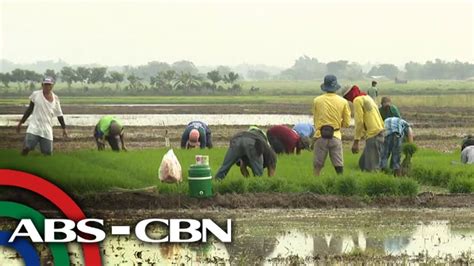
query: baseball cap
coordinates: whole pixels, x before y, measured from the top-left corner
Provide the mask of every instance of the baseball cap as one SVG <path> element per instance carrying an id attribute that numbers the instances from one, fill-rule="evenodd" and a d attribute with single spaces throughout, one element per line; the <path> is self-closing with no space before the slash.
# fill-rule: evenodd
<path id="1" fill-rule="evenodd" d="M 42 83 L 43 84 L 54 84 L 54 79 L 51 77 L 44 77 Z"/>

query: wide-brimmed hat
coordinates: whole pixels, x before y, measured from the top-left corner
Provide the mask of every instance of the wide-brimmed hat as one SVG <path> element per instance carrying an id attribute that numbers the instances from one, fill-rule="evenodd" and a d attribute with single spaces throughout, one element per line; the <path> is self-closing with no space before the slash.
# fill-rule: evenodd
<path id="1" fill-rule="evenodd" d="M 199 139 L 200 135 L 199 130 L 195 129 L 192 129 L 189 133 L 188 142 L 188 146 L 195 147 L 199 146 L 200 144 Z"/>
<path id="2" fill-rule="evenodd" d="M 334 92 L 341 88 L 337 81 L 337 77 L 335 75 L 329 74 L 324 77 L 324 81 L 321 85 L 321 90 L 325 91 L 326 92 Z"/>

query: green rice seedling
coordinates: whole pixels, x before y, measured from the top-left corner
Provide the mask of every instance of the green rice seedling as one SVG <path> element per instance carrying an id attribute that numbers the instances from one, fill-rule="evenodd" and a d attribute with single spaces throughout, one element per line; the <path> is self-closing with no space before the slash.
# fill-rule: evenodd
<path id="1" fill-rule="evenodd" d="M 358 194 L 359 190 L 358 185 L 355 178 L 351 176 L 340 176 L 342 177 L 338 177 L 335 181 L 335 188 L 337 192 L 336 194 L 347 196 L 352 196 Z"/>
<path id="2" fill-rule="evenodd" d="M 217 188 L 216 192 L 221 193 L 219 194 L 233 193 L 242 194 L 246 192 L 247 192 L 247 183 L 245 179 L 243 178 L 229 178 L 229 179 L 221 181 L 221 182 Z"/>
<path id="3" fill-rule="evenodd" d="M 398 186 L 399 190 L 399 195 L 406 196 L 415 196 L 417 195 L 419 190 L 419 186 L 417 182 L 414 180 L 410 178 L 403 178 L 398 180 L 399 184 Z"/>
<path id="4" fill-rule="evenodd" d="M 448 185 L 448 190 L 449 188 L 450 193 L 470 193 L 474 192 L 474 179 L 463 176 L 461 176 L 451 179 Z"/>
<path id="5" fill-rule="evenodd" d="M 404 154 L 404 158 L 401 164 L 402 175 L 407 175 L 410 173 L 411 169 L 411 165 L 412 165 L 411 161 L 413 156 L 416 152 L 417 150 L 417 146 L 413 143 L 404 143 L 402 147 L 402 153 Z"/>
<path id="6" fill-rule="evenodd" d="M 396 178 L 389 176 L 378 174 L 380 175 L 369 175 L 363 178 L 362 182 L 363 190 L 367 195 L 371 196 L 394 195 L 398 194 L 399 188 Z"/>

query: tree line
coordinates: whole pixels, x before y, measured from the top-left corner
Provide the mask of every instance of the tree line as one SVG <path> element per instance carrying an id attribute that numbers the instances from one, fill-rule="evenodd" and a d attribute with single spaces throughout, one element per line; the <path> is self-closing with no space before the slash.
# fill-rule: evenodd
<path id="1" fill-rule="evenodd" d="M 181 62 L 168 68 L 161 65 L 156 65 L 152 63 L 153 67 L 160 66 L 151 72 L 146 68 L 140 67 L 134 68 L 127 68 L 123 72 L 115 71 L 108 71 L 107 67 L 85 67 L 81 66 L 76 68 L 65 66 L 59 71 L 48 69 L 42 74 L 30 70 L 16 69 L 6 73 L 0 73 L 0 80 L 4 88 L 9 88 L 12 82 L 17 84 L 19 90 L 33 90 L 37 84 L 45 76 L 53 77 L 55 80 L 67 83 L 68 88 L 71 88 L 73 84 L 79 83 L 84 90 L 88 92 L 89 84 L 99 84 L 104 88 L 105 84 L 115 84 L 115 90 L 146 91 L 156 91 L 165 93 L 178 92 L 184 93 L 203 92 L 217 92 L 240 93 L 242 89 L 241 85 L 236 83 L 240 76 L 228 68 L 220 67 L 205 74 L 199 73 L 193 69 L 192 65 L 186 62 Z M 145 73 L 145 68 L 148 73 Z"/>
<path id="2" fill-rule="evenodd" d="M 143 65 L 134 67 L 125 66 L 119 70 L 110 70 L 106 67 L 98 66 L 91 67 L 81 66 L 76 67 L 64 66 L 59 70 L 47 69 L 43 74 L 30 70 L 17 68 L 9 72 L 0 73 L 0 81 L 4 88 L 9 88 L 11 83 L 15 83 L 20 91 L 34 89 L 35 85 L 40 82 L 43 76 L 50 76 L 59 81 L 67 83 L 69 88 L 76 83 L 80 84 L 85 91 L 89 90 L 89 84 L 99 84 L 103 87 L 107 84 L 115 84 L 115 90 L 144 91 L 159 91 L 163 93 L 180 92 L 214 92 L 239 93 L 243 88 L 235 81 L 244 78 L 227 66 L 219 66 L 205 73 L 200 73 L 197 67 L 190 61 L 182 60 L 170 64 L 163 62 L 153 61 Z M 254 80 L 276 80 L 280 79 L 287 80 L 320 80 L 328 73 L 335 74 L 339 79 L 358 80 L 373 76 L 384 76 L 389 79 L 404 80 L 417 80 L 440 79 L 462 80 L 474 77 L 474 64 L 458 61 L 448 62 L 438 59 L 424 63 L 410 62 L 406 63 L 403 70 L 392 64 L 381 64 L 373 66 L 369 71 L 364 72 L 361 65 L 345 60 L 341 60 L 324 63 L 315 58 L 307 56 L 301 56 L 295 62 L 293 66 L 282 71 L 278 74 L 273 74 L 257 69 L 248 71 L 247 78 Z M 251 92 L 256 92 L 259 88 L 252 88 Z"/>
<path id="3" fill-rule="evenodd" d="M 315 58 L 307 56 L 302 56 L 296 60 L 293 66 L 283 71 L 280 75 L 279 79 L 302 80 L 320 80 L 326 73 L 331 73 L 342 79 L 353 80 L 359 80 L 365 77 L 376 76 L 384 76 L 389 79 L 427 80 L 434 79 L 439 79 L 462 80 L 474 77 L 474 64 L 458 61 L 448 62 L 438 59 L 424 63 L 409 62 L 405 64 L 404 70 L 399 69 L 396 65 L 390 64 L 381 64 L 374 66 L 366 73 L 363 72 L 362 66 L 356 63 L 342 60 L 325 63 L 319 61 Z"/>

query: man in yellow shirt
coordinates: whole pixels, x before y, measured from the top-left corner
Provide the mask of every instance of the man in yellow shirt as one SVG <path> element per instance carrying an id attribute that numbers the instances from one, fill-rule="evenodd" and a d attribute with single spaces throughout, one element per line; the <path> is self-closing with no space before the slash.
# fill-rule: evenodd
<path id="1" fill-rule="evenodd" d="M 337 174 L 343 174 L 343 160 L 342 135 L 340 129 L 343 127 L 349 127 L 351 115 L 349 105 L 347 101 L 335 93 L 340 88 L 335 75 L 326 75 L 323 83 L 320 88 L 327 93 L 315 98 L 313 102 L 313 112 L 314 124 L 316 131 L 315 136 L 316 140 L 314 146 L 314 159 L 313 164 L 314 176 L 319 176 L 320 172 L 324 165 L 328 152 L 332 163 L 335 168 Z"/>
<path id="2" fill-rule="evenodd" d="M 377 105 L 371 97 L 360 91 L 358 86 L 354 85 L 344 93 L 344 98 L 353 103 L 354 110 L 355 130 L 354 142 L 352 148 L 352 152 L 355 154 L 359 152 L 359 143 L 360 139 L 365 138 L 366 142 L 363 152 L 359 160 L 359 165 L 362 171 L 375 171 L 380 169 L 380 162 L 383 150 L 384 136 L 384 122 L 382 119 Z"/>

